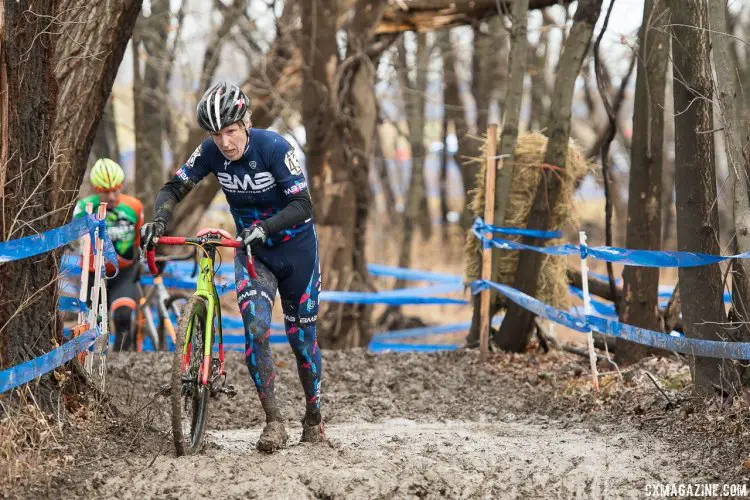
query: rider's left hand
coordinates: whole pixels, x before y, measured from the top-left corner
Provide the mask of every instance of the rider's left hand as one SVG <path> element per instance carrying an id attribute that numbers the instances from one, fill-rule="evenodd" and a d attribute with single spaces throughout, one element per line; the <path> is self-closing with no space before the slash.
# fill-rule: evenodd
<path id="1" fill-rule="evenodd" d="M 265 221 L 261 221 L 245 229 L 239 234 L 238 239 L 242 240 L 244 245 L 254 251 L 263 246 L 268 238 L 268 227 Z"/>

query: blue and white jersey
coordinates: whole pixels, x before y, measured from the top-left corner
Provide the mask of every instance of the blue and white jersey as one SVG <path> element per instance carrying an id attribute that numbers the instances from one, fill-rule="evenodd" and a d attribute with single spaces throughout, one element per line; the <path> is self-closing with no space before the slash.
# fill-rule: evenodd
<path id="1" fill-rule="evenodd" d="M 288 204 L 290 196 L 308 190 L 307 183 L 293 148 L 284 138 L 277 133 L 269 130 L 251 128 L 248 145 L 242 157 L 235 161 L 227 160 L 211 138 L 206 139 L 193 153 L 187 161 L 175 174 L 180 180 L 194 184 L 198 182 L 211 172 L 215 175 L 225 195 L 237 227 L 238 233 L 255 223 L 268 219 L 282 210 Z M 298 234 L 311 230 L 313 219 L 309 219 L 277 234 L 270 235 L 267 245 L 273 246 L 291 239 Z"/>

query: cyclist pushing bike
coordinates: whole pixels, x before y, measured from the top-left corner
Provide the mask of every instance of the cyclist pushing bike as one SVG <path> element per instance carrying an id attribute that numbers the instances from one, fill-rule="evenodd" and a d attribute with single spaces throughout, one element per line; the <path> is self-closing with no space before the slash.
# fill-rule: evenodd
<path id="1" fill-rule="evenodd" d="M 86 213 L 86 204 L 91 202 L 95 211 L 100 202 L 107 202 L 106 223 L 106 230 L 113 243 L 117 254 L 119 271 L 116 276 L 106 281 L 108 305 L 114 325 L 115 339 L 114 350 L 127 349 L 134 347 L 132 331 L 135 312 L 141 294 L 135 282 L 137 278 L 141 227 L 144 221 L 142 204 L 137 198 L 120 193 L 125 175 L 121 166 L 111 159 L 101 158 L 95 162 L 90 173 L 90 182 L 98 193 L 79 200 L 74 211 L 74 217 L 83 217 Z M 107 274 L 111 276 L 115 271 L 113 266 L 107 263 Z M 89 270 L 94 273 L 93 258 Z M 93 281 L 93 273 L 89 277 Z"/>
<path id="2" fill-rule="evenodd" d="M 266 425 L 257 444 L 259 451 L 272 452 L 285 446 L 287 434 L 274 393 L 274 365 L 269 341 L 272 309 L 277 288 L 281 298 L 287 337 L 295 356 L 306 399 L 306 411 L 303 421 L 302 442 L 319 442 L 325 439 L 320 410 L 321 355 L 316 336 L 318 297 L 321 285 L 317 237 L 312 219 L 312 203 L 302 171 L 291 145 L 276 132 L 252 128 L 248 98 L 238 86 L 220 82 L 206 91 L 197 107 L 198 124 L 210 134 L 156 196 L 154 221 L 143 225 L 142 242 L 147 249 L 165 232 L 175 207 L 201 179 L 210 173 L 215 175 L 226 197 L 237 228 L 238 238 L 245 245 L 235 253 L 235 277 L 238 303 L 244 323 L 246 342 L 246 362 L 266 416 Z M 245 264 L 248 251 L 255 259 L 256 278 L 250 278 Z"/>

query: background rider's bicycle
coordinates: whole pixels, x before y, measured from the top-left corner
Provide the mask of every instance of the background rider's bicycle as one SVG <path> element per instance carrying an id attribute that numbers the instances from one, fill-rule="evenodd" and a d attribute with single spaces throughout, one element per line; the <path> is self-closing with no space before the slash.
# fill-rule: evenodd
<path id="1" fill-rule="evenodd" d="M 170 290 L 165 286 L 164 279 L 160 274 L 153 276 L 153 284 L 145 286 L 141 283 L 140 272 L 136 280 L 136 286 L 139 290 L 140 299 L 137 307 L 133 330 L 130 339 L 124 339 L 123 346 L 134 347 L 137 352 L 143 351 L 145 337 L 149 338 L 155 350 L 166 351 L 168 346 L 166 338 L 170 337 L 172 344 L 176 343 L 176 327 L 180 312 L 189 299 L 191 294 L 174 290 Z M 190 252 L 184 255 L 174 256 L 169 255 L 156 257 L 155 262 L 158 268 L 164 268 L 158 264 L 176 261 L 183 261 L 195 259 L 195 252 Z"/>
<path id="2" fill-rule="evenodd" d="M 204 434 L 209 398 L 223 392 L 232 398 L 236 393 L 235 387 L 226 384 L 220 301 L 214 280 L 215 274 L 214 262 L 217 247 L 241 248 L 242 242 L 231 238 L 228 233 L 203 230 L 195 238 L 177 237 L 162 237 L 154 242 L 159 245 L 191 245 L 196 247 L 201 254 L 196 291 L 182 309 L 178 323 L 169 392 L 171 405 L 173 438 L 177 455 L 192 454 L 200 449 Z M 149 270 L 157 275 L 154 250 L 150 249 L 146 254 Z M 257 278 L 252 258 L 248 253 L 247 270 L 251 278 Z M 218 356 L 214 356 L 213 348 L 216 343 Z"/>

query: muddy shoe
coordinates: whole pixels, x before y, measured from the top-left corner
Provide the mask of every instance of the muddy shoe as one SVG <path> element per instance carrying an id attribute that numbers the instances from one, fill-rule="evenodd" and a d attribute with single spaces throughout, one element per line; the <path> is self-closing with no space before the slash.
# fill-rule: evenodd
<path id="1" fill-rule="evenodd" d="M 323 422 L 316 425 L 308 425 L 303 422 L 302 429 L 303 427 L 302 436 L 300 442 L 303 443 L 323 443 L 328 441 L 325 435 Z"/>
<path id="2" fill-rule="evenodd" d="M 257 449 L 262 452 L 271 453 L 285 447 L 288 437 L 283 422 L 273 421 L 266 424 L 257 443 Z"/>

